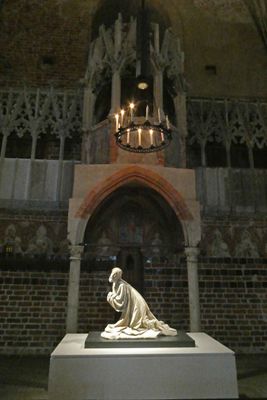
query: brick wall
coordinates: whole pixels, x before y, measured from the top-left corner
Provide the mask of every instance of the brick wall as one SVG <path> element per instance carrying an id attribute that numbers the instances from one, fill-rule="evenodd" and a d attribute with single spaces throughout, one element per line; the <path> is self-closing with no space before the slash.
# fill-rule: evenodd
<path id="1" fill-rule="evenodd" d="M 225 259 L 201 257 L 199 265 L 200 296 L 202 323 L 201 329 L 237 352 L 262 352 L 267 350 L 267 295 L 267 259 L 243 259 L 231 258 Z M 0 272 L 0 353 L 39 354 L 49 354 L 65 333 L 68 278 L 68 261 L 63 266 L 40 268 L 41 264 L 37 261 L 30 269 L 6 268 L 2 266 Z M 189 319 L 186 262 L 184 257 L 177 259 L 175 263 L 149 264 L 145 266 L 145 276 L 144 295 L 153 313 L 160 319 L 181 330 L 189 330 Z M 114 322 L 115 314 L 106 301 L 106 295 L 110 288 L 107 279 L 109 271 L 92 272 L 82 269 L 81 276 L 79 319 L 79 332 L 87 332 L 91 330 L 101 330 L 110 322 Z"/>
<path id="2" fill-rule="evenodd" d="M 0 85 L 5 86 L 11 85 L 18 86 L 27 83 L 33 86 L 49 85 L 70 87 L 77 86 L 80 79 L 84 77 L 87 62 L 90 33 L 91 18 L 95 2 L 65 2 L 50 0 L 39 1 L 16 0 L 7 3 L 2 7 L 0 17 Z"/>
<path id="3" fill-rule="evenodd" d="M 202 330 L 214 337 L 236 351 L 243 352 L 261 352 L 267 350 L 267 259 L 209 258 L 201 258 L 199 266 L 200 298 L 202 321 Z"/>
<path id="4" fill-rule="evenodd" d="M 64 271 L 43 271 L 37 270 L 29 271 L 6 269 L 2 267 L 0 275 L 0 353 L 5 354 L 13 353 L 22 354 L 48 354 L 58 342 L 65 335 L 65 328 L 67 297 L 67 286 L 68 274 Z"/>
<path id="5" fill-rule="evenodd" d="M 146 263 L 144 270 L 144 285 L 143 294 L 154 315 L 159 319 L 164 321 L 174 327 L 181 330 L 188 330 L 189 322 L 188 300 L 187 277 L 186 266 L 183 259 L 175 263 L 154 264 Z M 81 284 L 79 318 L 79 331 L 84 332 L 91 330 L 103 330 L 107 323 L 115 323 L 116 313 L 106 301 L 107 292 L 111 290 L 108 281 L 108 271 L 94 272 L 83 271 L 81 275 Z"/>

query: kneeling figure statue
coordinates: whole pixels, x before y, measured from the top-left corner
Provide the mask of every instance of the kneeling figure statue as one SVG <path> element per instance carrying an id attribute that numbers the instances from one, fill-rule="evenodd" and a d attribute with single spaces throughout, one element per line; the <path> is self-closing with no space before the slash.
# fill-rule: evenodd
<path id="1" fill-rule="evenodd" d="M 177 335 L 177 331 L 161 321 L 157 320 L 150 310 L 146 302 L 139 292 L 122 279 L 122 270 L 117 267 L 113 268 L 109 278 L 109 282 L 112 283 L 112 291 L 108 293 L 107 300 L 110 304 L 117 312 L 121 312 L 121 318 L 114 324 L 109 324 L 101 334 L 102 337 L 108 339 L 120 339 L 155 338 L 160 335 L 171 336 Z"/>

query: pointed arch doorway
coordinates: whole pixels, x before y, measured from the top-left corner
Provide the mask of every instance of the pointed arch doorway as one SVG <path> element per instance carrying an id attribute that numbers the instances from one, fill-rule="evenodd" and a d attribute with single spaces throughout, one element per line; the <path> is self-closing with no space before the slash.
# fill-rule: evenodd
<path id="1" fill-rule="evenodd" d="M 131 184 L 120 187 L 108 196 L 97 208 L 89 220 L 84 234 L 85 251 L 84 256 L 89 268 L 100 271 L 111 269 L 116 264 L 124 270 L 124 278 L 142 293 L 146 291 L 145 278 L 145 265 L 159 265 L 165 262 L 184 247 L 184 240 L 182 227 L 174 212 L 164 199 L 155 191 L 147 187 L 135 184 Z"/>

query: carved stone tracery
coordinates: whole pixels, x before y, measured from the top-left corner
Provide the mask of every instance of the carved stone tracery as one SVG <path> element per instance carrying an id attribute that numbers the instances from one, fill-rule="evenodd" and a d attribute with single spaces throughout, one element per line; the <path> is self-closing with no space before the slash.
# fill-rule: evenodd
<path id="1" fill-rule="evenodd" d="M 35 89 L 25 88 L 22 90 L 17 90 L 13 89 L 0 91 L 0 132 L 6 140 L 2 140 L 1 157 L 5 157 L 6 143 L 9 136 L 14 132 L 20 139 L 27 135 L 31 135 L 32 139 L 32 158 L 35 158 L 36 142 L 41 135 L 46 135 L 48 132 L 58 138 L 65 139 L 76 135 L 80 135 L 81 129 L 81 118 L 82 98 L 80 90 L 76 92 L 70 91 L 62 91 L 54 89 Z"/>
<path id="2" fill-rule="evenodd" d="M 254 101 L 238 99 L 233 100 L 227 99 L 211 99 L 189 98 L 187 104 L 187 116 L 189 137 L 188 138 L 188 144 L 193 146 L 196 142 L 201 147 L 202 159 L 202 166 L 206 165 L 205 147 L 208 143 L 221 143 L 229 154 L 231 144 L 242 144 L 251 149 L 253 148 L 262 149 L 267 146 L 267 101 Z"/>

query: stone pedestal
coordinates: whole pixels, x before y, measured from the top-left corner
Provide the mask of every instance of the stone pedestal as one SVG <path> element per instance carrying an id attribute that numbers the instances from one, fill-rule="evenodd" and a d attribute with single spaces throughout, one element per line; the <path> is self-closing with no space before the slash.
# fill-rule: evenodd
<path id="1" fill-rule="evenodd" d="M 196 347 L 188 348 L 133 348 L 85 349 L 84 344 L 87 334 L 67 334 L 51 356 L 49 376 L 49 400 L 123 400 L 201 399 L 217 399 L 238 398 L 235 358 L 233 352 L 204 333 L 190 333 L 189 336 L 196 342 Z"/>

